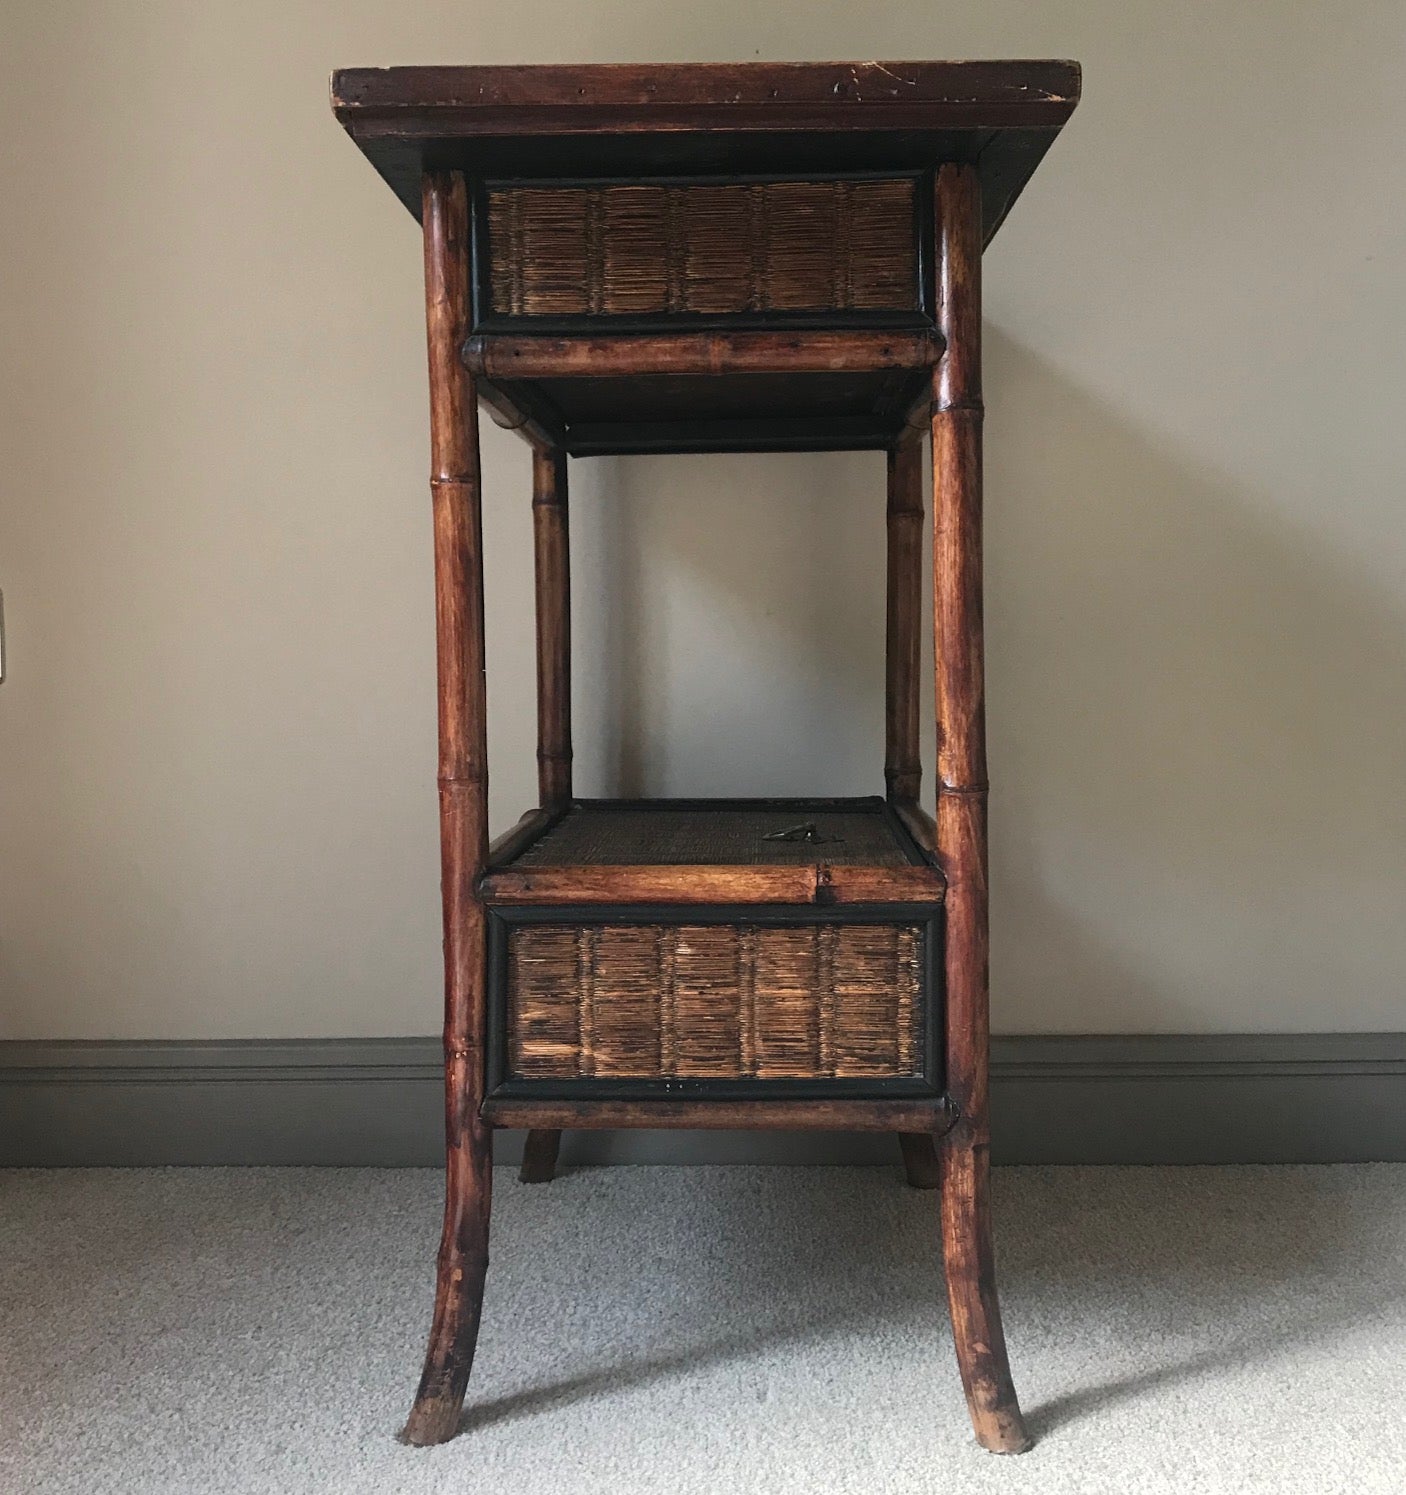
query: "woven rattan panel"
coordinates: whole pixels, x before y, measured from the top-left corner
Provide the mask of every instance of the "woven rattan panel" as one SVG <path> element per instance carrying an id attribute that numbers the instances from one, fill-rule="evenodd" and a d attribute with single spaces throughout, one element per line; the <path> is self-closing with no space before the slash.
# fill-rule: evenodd
<path id="1" fill-rule="evenodd" d="M 489 286 L 494 313 L 531 318 L 578 315 L 727 314 L 864 310 L 911 311 L 918 306 L 914 180 L 898 179 L 714 185 L 589 185 L 562 187 L 503 186 L 488 191 Z"/>
<path id="2" fill-rule="evenodd" d="M 783 1078 L 910 1077 L 921 1073 L 923 931 L 919 926 L 819 923 L 802 927 L 734 925 L 520 926 L 510 932 L 508 960 L 509 1069 L 521 1078 Z"/>
<path id="3" fill-rule="evenodd" d="M 811 810 L 803 806 L 768 808 L 679 808 L 655 804 L 636 808 L 585 805 L 572 811 L 513 863 L 524 868 L 571 865 L 852 865 L 895 867 L 911 864 L 883 815 L 871 812 Z"/>

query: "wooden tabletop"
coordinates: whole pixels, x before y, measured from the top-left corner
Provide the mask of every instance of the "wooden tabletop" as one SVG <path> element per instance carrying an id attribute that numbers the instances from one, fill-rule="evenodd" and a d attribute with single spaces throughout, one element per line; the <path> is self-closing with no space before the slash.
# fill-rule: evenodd
<path id="1" fill-rule="evenodd" d="M 977 161 L 982 174 L 985 235 L 988 240 L 1080 98 L 1080 67 L 1065 60 L 418 67 L 338 70 L 332 77 L 332 102 L 337 118 L 410 210 L 419 215 L 419 176 L 427 164 L 499 177 L 722 175 L 839 170 L 922 169 L 943 160 Z"/>

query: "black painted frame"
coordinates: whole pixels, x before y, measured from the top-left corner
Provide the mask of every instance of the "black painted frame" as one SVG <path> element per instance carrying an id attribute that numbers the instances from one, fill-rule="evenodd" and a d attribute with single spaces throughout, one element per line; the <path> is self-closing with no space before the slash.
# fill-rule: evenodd
<path id="1" fill-rule="evenodd" d="M 524 1100 L 777 1100 L 941 1098 L 943 1094 L 943 905 L 907 903 L 838 905 L 489 905 L 487 926 L 488 1009 L 486 1098 Z M 529 1079 L 511 1074 L 508 1062 L 508 950 L 512 929 L 532 924 L 558 924 L 581 927 L 629 924 L 654 925 L 710 924 L 802 928 L 825 924 L 901 924 L 923 927 L 921 1072 L 918 1076 L 823 1079 L 638 1079 L 627 1078 Z"/>

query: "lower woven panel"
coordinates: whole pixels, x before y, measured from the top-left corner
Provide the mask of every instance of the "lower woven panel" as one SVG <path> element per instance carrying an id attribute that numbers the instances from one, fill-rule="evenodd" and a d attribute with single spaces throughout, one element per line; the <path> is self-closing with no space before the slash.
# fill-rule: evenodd
<path id="1" fill-rule="evenodd" d="M 924 927 L 916 924 L 827 924 L 794 927 L 735 925 L 525 925 L 512 930 L 507 951 L 509 1073 L 521 1078 L 850 1078 L 911 1077 L 922 1073 Z"/>

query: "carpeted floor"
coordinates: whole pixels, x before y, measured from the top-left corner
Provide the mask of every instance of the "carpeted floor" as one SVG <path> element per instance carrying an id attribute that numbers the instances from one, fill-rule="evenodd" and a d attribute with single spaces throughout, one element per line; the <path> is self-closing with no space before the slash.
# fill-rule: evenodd
<path id="1" fill-rule="evenodd" d="M 1406 1167 L 1331 1168 L 1015 1169 L 996 1173 L 997 1222 L 1006 1322 L 1016 1380 L 1039 1444 L 1020 1459 L 986 1456 L 971 1442 L 947 1327 L 935 1243 L 935 1196 L 906 1190 L 896 1169 L 620 1168 L 570 1172 L 548 1187 L 524 1187 L 499 1170 L 488 1297 L 464 1435 L 438 1450 L 412 1450 L 394 1441 L 416 1378 L 428 1319 L 440 1182 L 434 1172 L 277 1170 L 0 1173 L 0 1491 L 5 1495 L 501 1492 L 505 1495 L 974 1492 L 1135 1495 L 1145 1492 L 1406 1492 Z"/>

